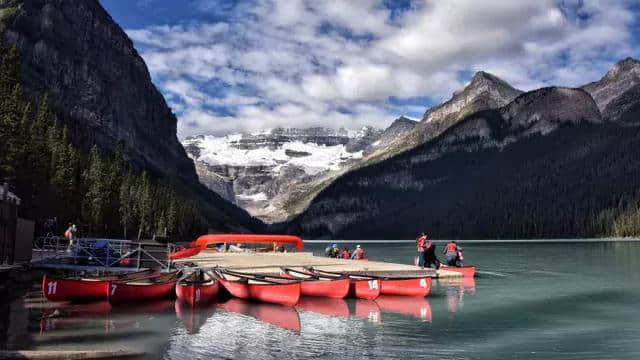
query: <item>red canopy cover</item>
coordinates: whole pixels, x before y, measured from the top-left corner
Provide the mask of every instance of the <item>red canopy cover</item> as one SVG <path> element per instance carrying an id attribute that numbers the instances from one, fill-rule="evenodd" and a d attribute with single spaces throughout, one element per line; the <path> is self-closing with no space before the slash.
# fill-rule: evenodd
<path id="1" fill-rule="evenodd" d="M 209 234 L 198 237 L 192 244 L 192 247 L 203 249 L 206 249 L 208 245 L 212 244 L 229 243 L 235 244 L 236 243 L 275 243 L 278 245 L 290 245 L 295 246 L 298 251 L 303 250 L 304 246 L 303 241 L 300 237 L 291 235 L 241 234 Z"/>

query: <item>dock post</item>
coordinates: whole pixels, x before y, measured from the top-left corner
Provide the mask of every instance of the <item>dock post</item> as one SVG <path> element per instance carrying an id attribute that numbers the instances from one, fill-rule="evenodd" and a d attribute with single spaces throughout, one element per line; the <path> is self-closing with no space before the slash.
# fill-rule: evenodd
<path id="1" fill-rule="evenodd" d="M 141 245 L 142 244 L 138 243 L 137 252 L 137 265 L 136 269 L 138 270 L 140 269 L 141 253 Z"/>

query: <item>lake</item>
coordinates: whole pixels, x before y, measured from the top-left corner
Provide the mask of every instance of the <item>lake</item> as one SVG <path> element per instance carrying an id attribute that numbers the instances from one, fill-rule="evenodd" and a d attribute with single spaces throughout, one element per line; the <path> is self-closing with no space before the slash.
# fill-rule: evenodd
<path id="1" fill-rule="evenodd" d="M 424 299 L 382 297 L 375 301 L 352 300 L 304 299 L 295 309 L 265 304 L 255 304 L 233 299 L 195 311 L 171 301 L 113 308 L 106 303 L 71 305 L 45 303 L 41 297 L 38 284 L 17 299 L 0 305 L 0 348 L 11 349 L 74 350 L 81 349 L 112 350 L 120 348 L 145 351 L 149 359 L 278 359 L 297 358 L 352 359 L 356 358 L 421 359 L 640 359 L 640 242 L 463 243 L 466 263 L 477 265 L 479 273 L 475 281 L 434 281 L 433 291 Z M 362 243 L 371 259 L 407 263 L 413 261 L 414 247 L 411 243 Z M 307 249 L 321 255 L 325 243 L 307 244 Z M 444 245 L 438 242 L 438 252 Z"/>

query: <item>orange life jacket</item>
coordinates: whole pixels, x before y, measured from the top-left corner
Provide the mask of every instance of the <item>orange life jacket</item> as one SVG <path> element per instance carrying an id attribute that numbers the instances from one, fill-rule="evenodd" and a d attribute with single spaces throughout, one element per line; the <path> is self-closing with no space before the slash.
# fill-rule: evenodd
<path id="1" fill-rule="evenodd" d="M 421 236 L 416 240 L 417 244 L 417 249 L 419 252 L 423 251 L 426 244 L 427 239 L 426 236 Z"/>
<path id="2" fill-rule="evenodd" d="M 360 248 L 354 251 L 355 256 L 354 258 L 359 260 L 364 258 L 364 250 Z"/>
<path id="3" fill-rule="evenodd" d="M 71 230 L 69 229 L 67 229 L 64 234 L 64 237 L 67 239 L 71 239 Z"/>
<path id="4" fill-rule="evenodd" d="M 457 244 L 453 243 L 448 243 L 446 246 L 446 252 L 452 252 L 456 253 L 457 251 Z"/>

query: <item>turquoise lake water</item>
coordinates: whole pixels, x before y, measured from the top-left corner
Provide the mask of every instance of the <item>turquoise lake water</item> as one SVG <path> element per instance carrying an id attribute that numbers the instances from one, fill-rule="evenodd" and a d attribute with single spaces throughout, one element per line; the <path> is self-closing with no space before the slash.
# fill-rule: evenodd
<path id="1" fill-rule="evenodd" d="M 434 281 L 434 288 L 426 299 L 384 297 L 373 301 L 305 299 L 294 309 L 273 305 L 247 303 L 234 299 L 194 311 L 170 301 L 134 306 L 111 308 L 105 303 L 78 305 L 43 303 L 38 285 L 15 300 L 0 304 L 0 349 L 25 349 L 74 350 L 81 349 L 112 350 L 122 348 L 145 351 L 148 359 L 287 359 L 291 358 L 352 359 L 356 358 L 409 359 L 640 359 L 640 242 L 474 243 L 462 243 L 465 249 L 465 260 L 478 266 L 479 273 L 475 281 Z M 414 249 L 411 243 L 376 244 L 362 243 L 371 259 L 407 263 L 412 262 Z M 306 248 L 320 254 L 326 244 L 309 244 Z M 57 310 L 57 317 L 49 317 Z"/>

